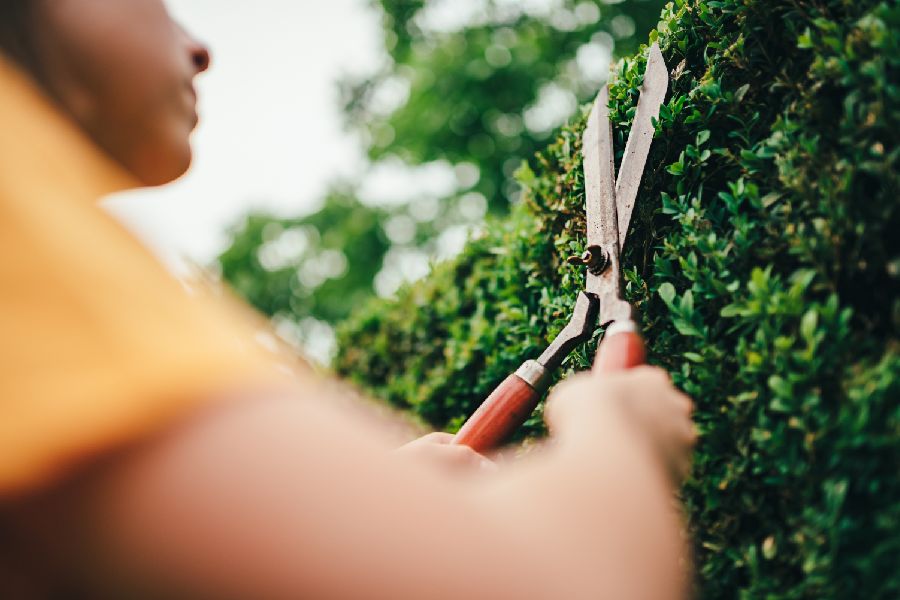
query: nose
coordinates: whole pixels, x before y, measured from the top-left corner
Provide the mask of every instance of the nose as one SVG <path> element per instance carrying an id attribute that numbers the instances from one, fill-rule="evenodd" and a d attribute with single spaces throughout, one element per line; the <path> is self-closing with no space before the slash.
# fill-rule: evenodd
<path id="1" fill-rule="evenodd" d="M 208 47 L 192 35 L 185 27 L 178 23 L 175 24 L 181 35 L 193 66 L 195 70 L 195 74 L 199 74 L 206 71 L 210 68 L 211 60 L 211 55 Z"/>
<path id="2" fill-rule="evenodd" d="M 208 47 L 198 41 L 193 40 L 190 49 L 190 53 L 193 65 L 197 74 L 203 73 L 209 69 L 211 64 L 211 55 Z"/>

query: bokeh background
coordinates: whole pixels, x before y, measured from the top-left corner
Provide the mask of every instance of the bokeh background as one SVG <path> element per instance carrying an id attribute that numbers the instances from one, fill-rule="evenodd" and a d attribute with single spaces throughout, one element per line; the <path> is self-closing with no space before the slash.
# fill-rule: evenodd
<path id="1" fill-rule="evenodd" d="M 214 66 L 199 82 L 202 122 L 195 135 L 196 160 L 188 176 L 168 187 L 125 194 L 109 199 L 107 207 L 129 225 L 177 272 L 192 262 L 213 268 L 274 322 L 281 336 L 324 365 L 335 351 L 333 327 L 371 295 L 390 296 L 402 285 L 424 276 L 432 263 L 454 255 L 481 226 L 487 213 L 504 214 L 518 199 L 514 173 L 605 83 L 613 59 L 633 52 L 656 24 L 662 0 L 331 0 L 327 3 L 290 0 L 167 0 L 174 17 L 212 48 Z"/>

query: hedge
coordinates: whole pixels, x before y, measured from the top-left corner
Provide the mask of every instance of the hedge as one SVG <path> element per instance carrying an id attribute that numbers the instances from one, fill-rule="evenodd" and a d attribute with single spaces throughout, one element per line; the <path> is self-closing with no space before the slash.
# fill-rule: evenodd
<path id="1" fill-rule="evenodd" d="M 677 384 L 696 399 L 700 437 L 692 475 L 681 490 L 695 546 L 698 595 L 707 598 L 900 598 L 900 344 L 900 211 L 898 173 L 900 122 L 900 3 L 838 0 L 729 0 L 702 2 L 685 0 L 667 6 L 650 41 L 658 40 L 671 71 L 671 91 L 661 114 L 624 257 L 628 298 L 636 305 L 653 362 L 670 370 Z M 376 301 L 362 308 L 340 330 L 336 370 L 375 395 L 413 412 L 437 427 L 453 430 L 522 359 L 533 358 L 565 324 L 584 274 L 563 259 L 583 250 L 585 229 L 580 147 L 586 109 L 518 174 L 525 198 L 507 218 L 491 221 L 456 260 L 435 266 L 430 276 L 403 289 L 395 299 Z M 618 64 L 612 75 L 611 106 L 620 156 L 637 99 L 647 47 Z M 599 333 L 569 358 L 562 371 L 587 369 Z M 541 435 L 540 413 L 527 423 L 522 435 Z"/>

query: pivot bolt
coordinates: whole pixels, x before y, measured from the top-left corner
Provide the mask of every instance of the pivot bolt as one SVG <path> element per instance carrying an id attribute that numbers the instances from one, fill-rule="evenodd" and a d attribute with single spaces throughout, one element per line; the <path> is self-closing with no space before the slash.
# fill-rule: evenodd
<path id="1" fill-rule="evenodd" d="M 593 245 L 587 248 L 580 256 L 571 256 L 566 259 L 569 264 L 586 266 L 589 272 L 595 275 L 600 275 L 609 265 L 609 255 L 601 246 Z"/>

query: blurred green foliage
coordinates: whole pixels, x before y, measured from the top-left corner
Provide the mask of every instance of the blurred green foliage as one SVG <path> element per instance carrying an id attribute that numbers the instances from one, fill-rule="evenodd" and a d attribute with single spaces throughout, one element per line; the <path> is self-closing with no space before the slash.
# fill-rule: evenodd
<path id="1" fill-rule="evenodd" d="M 419 255 L 421 261 L 437 253 L 439 234 L 480 221 L 486 209 L 503 214 L 518 191 L 512 174 L 522 161 L 545 145 L 553 130 L 595 92 L 599 84 L 585 74 L 584 65 L 604 79 L 613 53 L 632 53 L 656 22 L 663 0 L 555 0 L 543 3 L 482 1 L 456 3 L 446 0 L 372 0 L 382 17 L 388 60 L 383 69 L 363 80 L 344 81 L 342 87 L 348 124 L 361 133 L 368 153 L 373 162 L 398 159 L 411 167 L 437 162 L 457 171 L 458 187 L 445 198 L 420 198 L 409 204 L 393 202 L 390 207 L 372 207 L 355 200 L 357 182 L 343 183 L 323 201 L 319 213 L 295 219 L 263 214 L 250 215 L 231 232 L 231 245 L 218 261 L 225 277 L 249 301 L 267 315 L 281 319 L 314 318 L 329 323 L 339 323 L 355 305 L 374 294 L 373 282 L 381 271 L 397 271 L 387 250 Z M 280 261 L 260 258 L 272 254 L 272 236 L 301 227 L 309 245 L 304 252 Z M 336 278 L 309 277 L 317 257 L 345 251 L 346 273 Z M 395 272 L 385 281 L 403 276 Z"/>
<path id="2" fill-rule="evenodd" d="M 680 0 L 666 7 L 651 40 L 658 40 L 671 71 L 671 92 L 661 114 L 624 257 L 627 298 L 637 306 L 653 363 L 664 366 L 697 403 L 696 420 L 701 432 L 693 473 L 681 492 L 691 522 L 700 598 L 900 598 L 900 380 L 900 201 L 900 35 L 900 2 L 867 0 Z M 540 351 L 565 324 L 584 275 L 562 259 L 584 248 L 583 181 L 580 157 L 583 117 L 565 128 L 518 174 L 525 200 L 506 217 L 492 219 L 457 259 L 438 265 L 427 279 L 405 287 L 394 301 L 373 300 L 340 328 L 336 370 L 373 394 L 416 413 L 437 427 L 455 429 L 507 374 Z M 646 50 L 616 66 L 610 97 L 619 154 L 637 101 Z M 568 359 L 566 370 L 588 369 L 598 335 Z M 524 427 L 523 436 L 542 433 L 540 413 Z"/>
<path id="3" fill-rule="evenodd" d="M 445 21 L 456 11 L 465 11 L 464 5 L 479 3 L 442 1 L 373 0 L 381 8 L 391 62 L 382 71 L 362 81 L 344 83 L 346 110 L 350 123 L 368 133 L 370 157 L 375 161 L 395 155 L 411 165 L 443 160 L 453 164 L 467 163 L 476 167 L 480 177 L 459 192 L 475 191 L 486 197 L 493 211 L 505 213 L 518 188 L 512 175 L 520 163 L 543 146 L 556 127 L 595 92 L 615 51 L 620 57 L 632 53 L 656 22 L 663 2 L 656 0 L 622 0 L 618 2 L 567 0 L 541 3 L 482 1 L 481 10 L 459 27 Z M 405 91 L 406 101 L 394 110 L 383 112 L 377 93 L 387 85 Z M 540 117 L 540 109 L 533 108 L 553 89 L 562 112 L 557 123 Z M 600 76 L 593 78 L 586 76 L 585 65 Z"/>
<path id="4" fill-rule="evenodd" d="M 363 205 L 356 200 L 352 190 L 332 190 L 319 210 L 309 215 L 296 218 L 276 218 L 263 214 L 249 214 L 240 226 L 232 232 L 230 246 L 218 259 L 222 275 L 238 293 L 258 309 L 272 317 L 310 317 L 326 322 L 335 322 L 345 317 L 357 306 L 371 296 L 372 277 L 380 268 L 390 243 L 380 227 L 389 211 Z"/>

